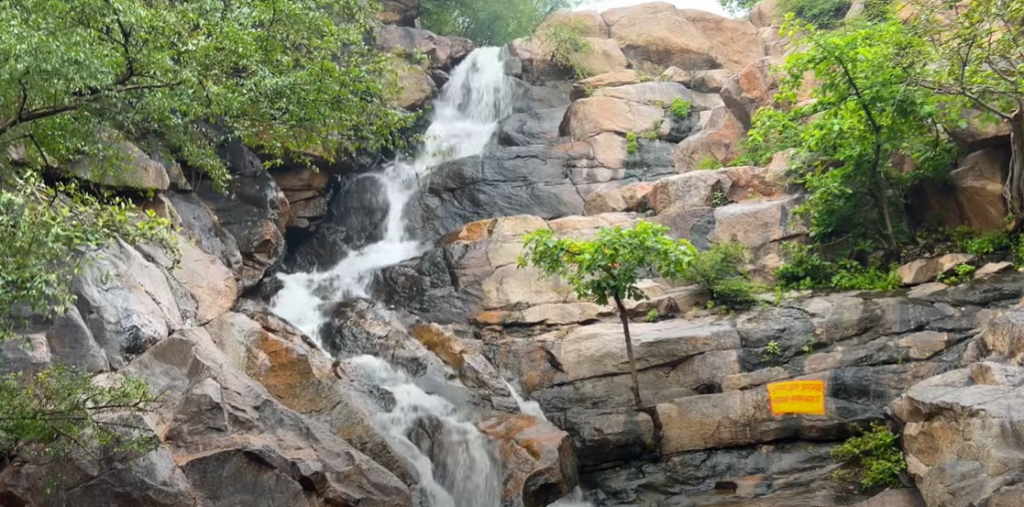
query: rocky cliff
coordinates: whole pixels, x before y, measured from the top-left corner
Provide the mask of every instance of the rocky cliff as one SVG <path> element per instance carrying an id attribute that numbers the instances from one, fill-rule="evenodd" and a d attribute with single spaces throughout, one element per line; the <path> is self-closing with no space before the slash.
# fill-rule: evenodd
<path id="1" fill-rule="evenodd" d="M 544 227 L 566 236 L 587 237 L 601 228 L 653 219 L 701 248 L 722 240 L 744 243 L 755 255 L 754 274 L 766 278 L 781 261 L 780 243 L 802 238 L 808 231 L 791 213 L 804 196 L 783 177 L 789 155 L 780 152 L 769 166 L 695 170 L 733 159 L 755 109 L 769 104 L 775 86 L 767 69 L 789 50 L 768 4 L 743 21 L 656 3 L 605 12 L 555 13 L 544 25 L 570 22 L 583 26 L 590 50 L 581 64 L 592 77 L 573 82 L 541 36 L 514 41 L 502 53 L 508 108 L 480 154 L 446 160 L 419 177 L 403 211 L 399 236 L 425 244 L 412 257 L 370 272 L 362 295 L 328 284 L 314 288 L 320 325 L 311 331 L 272 312 L 286 295 L 276 274 L 320 271 L 385 240 L 394 210 L 386 181 L 373 176 L 390 162 L 372 158 L 310 169 L 286 164 L 268 171 L 258 153 L 236 142 L 220 150 L 234 178 L 226 194 L 194 181 L 174 162 L 132 147 L 134 174 L 156 197 L 141 203 L 179 226 L 181 263 L 156 248 L 117 243 L 95 254 L 75 281 L 77 306 L 0 347 L 3 368 L 28 372 L 58 363 L 82 367 L 103 380 L 125 374 L 143 379 L 161 396 L 142 424 L 162 444 L 151 453 L 96 460 L 83 454 L 56 461 L 28 453 L 0 466 L 0 506 L 378 506 L 541 507 L 568 496 L 579 484 L 597 506 L 1022 506 L 1023 331 L 1024 276 L 997 272 L 956 287 L 932 284 L 887 294 L 792 295 L 748 312 L 727 315 L 704 309 L 707 293 L 663 280 L 644 281 L 648 301 L 630 304 L 641 390 L 651 412 L 637 412 L 629 398 L 629 370 L 614 309 L 575 299 L 567 286 L 516 266 L 523 234 Z M 468 41 L 414 29 L 418 1 L 388 3 L 377 43 L 400 62 L 404 90 L 395 105 L 420 109 L 448 83 L 472 49 Z M 969 128 L 956 137 L 972 150 L 944 185 L 922 192 L 922 202 L 956 203 L 942 219 L 986 228 L 1003 215 L 998 191 L 1006 161 L 1002 133 Z M 884 419 L 901 428 L 908 464 L 904 490 L 862 492 L 835 482 L 830 451 L 864 424 Z M 827 416 L 771 416 L 764 385 L 782 379 L 822 379 L 827 384 Z M 691 104 L 683 115 L 670 106 L 679 99 Z"/>

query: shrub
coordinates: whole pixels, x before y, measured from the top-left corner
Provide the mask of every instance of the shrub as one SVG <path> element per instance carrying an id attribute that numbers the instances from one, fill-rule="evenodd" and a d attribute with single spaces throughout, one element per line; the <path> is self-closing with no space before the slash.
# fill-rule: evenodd
<path id="1" fill-rule="evenodd" d="M 961 226 L 950 231 L 950 236 L 957 251 L 979 256 L 983 256 L 990 255 L 998 251 L 1009 250 L 1013 242 L 1012 239 L 1008 233 L 1000 230 L 988 232 L 982 232 L 976 231 L 968 226 Z"/>
<path id="2" fill-rule="evenodd" d="M 958 285 L 967 281 L 969 281 L 976 268 L 969 264 L 960 264 L 955 267 L 953 274 L 940 274 L 937 279 L 937 281 L 950 286 Z"/>
<path id="3" fill-rule="evenodd" d="M 588 72 L 579 63 L 580 56 L 590 50 L 591 46 L 584 36 L 586 28 L 579 22 L 563 22 L 553 24 L 545 29 L 541 36 L 552 47 L 551 60 L 561 66 L 572 69 L 576 78 L 587 78 Z"/>
<path id="4" fill-rule="evenodd" d="M 714 170 L 719 169 L 723 167 L 723 163 L 715 157 L 711 155 L 708 155 L 700 159 L 698 163 L 697 168 L 701 170 Z"/>
<path id="5" fill-rule="evenodd" d="M 840 446 L 832 450 L 833 458 L 847 465 L 846 474 L 840 474 L 837 478 L 850 478 L 856 480 L 863 488 L 890 487 L 902 487 L 899 475 L 906 467 L 905 459 L 898 445 L 898 437 L 882 424 L 873 423 L 869 431 L 864 431 L 861 435 L 850 438 Z"/>
<path id="6" fill-rule="evenodd" d="M 683 272 L 683 279 L 706 288 L 717 305 L 735 309 L 747 308 L 755 304 L 754 287 L 742 266 L 749 260 L 749 252 L 745 246 L 737 243 L 720 243 L 712 245 L 710 249 L 696 254 L 692 262 Z"/>
<path id="7" fill-rule="evenodd" d="M 787 244 L 785 248 L 790 261 L 778 269 L 775 274 L 780 286 L 787 289 L 806 290 L 819 289 L 860 290 L 893 290 L 901 284 L 896 268 L 883 269 L 873 266 L 866 266 L 852 259 L 828 260 L 805 245 Z"/>
<path id="8" fill-rule="evenodd" d="M 637 153 L 639 149 L 638 138 L 637 134 L 634 132 L 628 132 L 626 135 L 626 150 L 628 154 L 633 154 Z"/>
<path id="9" fill-rule="evenodd" d="M 692 105 L 688 100 L 676 97 L 672 102 L 670 106 L 670 111 L 677 119 L 684 119 L 691 113 Z"/>
<path id="10" fill-rule="evenodd" d="M 780 10 L 787 13 L 791 12 L 798 18 L 821 28 L 832 28 L 842 23 L 845 15 L 851 4 L 850 0 L 781 0 L 779 4 Z"/>

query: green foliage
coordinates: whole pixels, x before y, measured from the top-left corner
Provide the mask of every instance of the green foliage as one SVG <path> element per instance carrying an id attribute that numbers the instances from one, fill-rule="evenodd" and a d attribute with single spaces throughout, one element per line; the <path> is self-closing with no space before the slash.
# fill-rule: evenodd
<path id="1" fill-rule="evenodd" d="M 683 272 L 683 279 L 706 288 L 710 293 L 717 306 L 723 306 L 734 309 L 748 308 L 755 303 L 754 288 L 743 267 L 750 259 L 750 254 L 746 247 L 738 243 L 718 243 L 712 245 L 709 250 L 697 253 Z"/>
<path id="2" fill-rule="evenodd" d="M 27 317 L 47 318 L 65 311 L 74 301 L 70 288 L 71 279 L 78 269 L 82 251 L 100 247 L 115 234 L 130 242 L 156 241 L 172 253 L 176 252 L 169 221 L 155 216 L 152 211 L 145 215 L 136 215 L 126 201 L 114 198 L 100 199 L 80 191 L 70 184 L 50 188 L 43 186 L 34 173 L 26 171 L 22 176 L 13 178 L 0 195 L 0 250 L 0 340 L 6 337 Z"/>
<path id="3" fill-rule="evenodd" d="M 973 265 L 962 263 L 955 267 L 952 273 L 948 274 L 944 273 L 940 274 L 937 278 L 938 282 L 951 286 L 957 285 L 969 281 L 976 269 Z"/>
<path id="4" fill-rule="evenodd" d="M 987 232 L 982 232 L 976 231 L 968 226 L 960 226 L 950 231 L 950 236 L 953 242 L 954 248 L 959 252 L 980 256 L 987 256 L 999 251 L 1009 250 L 1011 248 L 1013 241 L 1010 234 L 1005 231 L 1000 230 Z"/>
<path id="5" fill-rule="evenodd" d="M 659 313 L 657 309 L 651 309 L 647 314 L 645 319 L 649 322 L 656 322 L 660 317 Z"/>
<path id="6" fill-rule="evenodd" d="M 638 137 L 635 132 L 628 132 L 626 135 L 626 148 L 627 154 L 636 154 L 639 150 Z"/>
<path id="7" fill-rule="evenodd" d="M 700 170 L 714 170 L 722 168 L 724 166 L 722 162 L 712 155 L 706 155 L 705 157 L 701 158 L 696 167 Z"/>
<path id="8" fill-rule="evenodd" d="M 659 139 L 659 132 L 656 130 L 650 130 L 643 133 L 642 137 L 647 140 L 654 141 Z"/>
<path id="9" fill-rule="evenodd" d="M 423 14 L 421 20 L 423 28 L 444 35 L 455 35 L 469 38 L 479 46 L 499 46 L 518 38 L 530 35 L 549 14 L 559 9 L 571 7 L 579 2 L 569 0 L 422 0 Z"/>
<path id="10" fill-rule="evenodd" d="M 896 266 L 890 266 L 887 270 L 873 265 L 865 265 L 852 259 L 828 260 L 805 245 L 791 244 L 786 245 L 789 262 L 778 269 L 775 274 L 780 286 L 787 289 L 803 290 L 822 289 L 855 290 L 892 290 L 899 287 L 900 280 Z"/>
<path id="11" fill-rule="evenodd" d="M 906 462 L 898 444 L 899 437 L 882 424 L 873 423 L 869 431 L 862 431 L 861 435 L 850 438 L 840 446 L 832 449 L 832 457 L 838 461 L 845 463 L 852 479 L 856 480 L 863 488 L 901 487 L 900 474 L 906 467 Z"/>
<path id="12" fill-rule="evenodd" d="M 810 355 L 814 350 L 816 344 L 816 340 L 815 340 L 813 335 L 808 335 L 805 339 L 804 347 L 803 345 L 802 349 L 805 355 Z"/>
<path id="13" fill-rule="evenodd" d="M 718 0 L 719 4 L 728 12 L 735 16 L 738 15 L 745 14 L 751 10 L 754 6 L 758 4 L 760 0 Z"/>
<path id="14" fill-rule="evenodd" d="M 562 21 L 552 23 L 544 28 L 542 32 L 538 34 L 551 48 L 551 60 L 562 67 L 573 69 L 576 79 L 582 79 L 588 77 L 588 72 L 580 63 L 580 58 L 592 49 L 590 44 L 585 37 L 586 27 L 581 21 Z"/>
<path id="15" fill-rule="evenodd" d="M 215 123 L 272 156 L 317 152 L 331 158 L 361 150 L 374 151 L 402 143 L 400 130 L 411 123 L 411 117 L 388 107 L 386 94 L 395 91 L 388 58 L 364 42 L 376 11 L 361 0 L 257 0 L 242 2 L 111 0 L 0 0 L 0 103 L 0 153 L 16 143 L 27 148 L 36 165 L 59 165 L 102 149 L 101 131 L 109 126 L 148 146 L 166 148 L 193 168 L 203 169 L 220 184 L 228 177 L 212 146 L 221 140 L 210 129 L 199 129 L 198 122 Z"/>
<path id="16" fill-rule="evenodd" d="M 668 228 L 654 223 L 639 221 L 634 228 L 626 229 L 619 227 L 600 229 L 594 239 L 589 241 L 556 238 L 550 229 L 540 229 L 525 236 L 524 252 L 517 261 L 520 268 L 533 265 L 549 276 L 560 277 L 571 285 L 580 299 L 591 300 L 603 305 L 614 299 L 642 301 L 648 298 L 636 285 L 642 278 L 653 277 L 680 279 L 695 255 L 695 249 L 686 239 L 675 240 L 666 235 Z"/>
<path id="17" fill-rule="evenodd" d="M 850 0 L 780 0 L 778 5 L 779 11 L 787 13 L 793 13 L 796 18 L 812 24 L 820 28 L 832 28 L 842 23 L 846 13 L 849 9 L 851 4 Z"/>
<path id="18" fill-rule="evenodd" d="M 727 205 L 729 202 L 728 197 L 724 191 L 719 188 L 714 191 L 712 198 L 711 207 L 715 208 Z"/>
<path id="19" fill-rule="evenodd" d="M 148 404 L 154 400 L 146 384 L 136 379 L 126 378 L 117 380 L 108 386 L 95 383 L 89 374 L 62 367 L 56 367 L 34 374 L 20 373 L 0 375 L 0 456 L 7 456 L 18 447 L 40 443 L 45 453 L 52 456 L 63 455 L 76 448 L 88 452 L 98 449 L 104 449 L 114 452 L 144 452 L 156 446 L 155 438 L 145 436 L 149 429 L 131 427 L 131 421 L 144 413 Z"/>
<path id="20" fill-rule="evenodd" d="M 669 109 L 673 116 L 679 119 L 685 119 L 690 113 L 692 108 L 692 104 L 686 100 L 678 97 L 673 99 Z"/>
<path id="21" fill-rule="evenodd" d="M 917 60 L 927 54 L 925 44 L 898 21 L 892 20 L 879 23 L 859 24 L 836 31 L 824 31 L 802 26 L 799 43 L 807 49 L 790 55 L 782 69 L 778 103 L 794 104 L 807 72 L 813 73 L 818 83 L 811 93 L 812 101 L 786 111 L 762 110 L 755 115 L 744 158 L 753 163 L 764 163 L 776 152 L 795 147 L 795 158 L 809 160 L 796 180 L 809 190 L 809 199 L 796 211 L 809 220 L 811 236 L 816 243 L 829 243 L 841 239 L 854 244 L 866 241 L 894 253 L 909 237 L 905 201 L 909 187 L 947 167 L 953 156 L 953 149 L 937 126 L 940 112 L 935 94 L 913 85 L 917 77 Z M 897 166 L 894 161 L 903 159 L 911 162 Z"/>
<path id="22" fill-rule="evenodd" d="M 762 362 L 766 363 L 770 363 L 776 360 L 782 353 L 780 345 L 777 340 L 772 340 L 767 343 L 765 348 L 762 353 L 761 358 Z"/>

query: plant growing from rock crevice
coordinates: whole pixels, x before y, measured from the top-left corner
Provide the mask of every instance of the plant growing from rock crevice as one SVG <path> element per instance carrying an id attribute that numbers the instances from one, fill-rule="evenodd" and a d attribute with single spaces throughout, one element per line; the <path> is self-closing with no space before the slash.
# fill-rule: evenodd
<path id="1" fill-rule="evenodd" d="M 843 481 L 854 481 L 867 489 L 885 487 L 902 487 L 900 475 L 906 468 L 906 462 L 898 443 L 899 437 L 882 424 L 876 422 L 871 425 L 868 431 L 861 430 L 861 434 L 850 438 L 840 446 L 831 451 L 833 458 L 845 464 L 844 468 L 833 474 L 833 479 Z"/>
<path id="2" fill-rule="evenodd" d="M 651 222 L 640 221 L 632 228 L 601 228 L 591 241 L 557 238 L 551 229 L 541 229 L 528 234 L 524 239 L 524 251 L 518 259 L 518 267 L 536 266 L 544 275 L 560 278 L 568 283 L 580 299 L 594 301 L 602 306 L 613 302 L 621 320 L 632 381 L 632 393 L 637 410 L 644 410 L 633 351 L 626 300 L 641 301 L 649 298 L 638 286 L 641 279 L 653 277 L 680 279 L 697 251 L 686 239 L 675 240 L 667 235 L 668 228 Z"/>

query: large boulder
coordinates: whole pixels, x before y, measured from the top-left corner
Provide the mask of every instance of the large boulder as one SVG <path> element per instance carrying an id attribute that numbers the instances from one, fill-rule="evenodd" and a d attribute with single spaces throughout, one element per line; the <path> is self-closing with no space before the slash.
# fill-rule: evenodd
<path id="1" fill-rule="evenodd" d="M 504 484 L 502 493 L 503 507 L 542 507 L 570 494 L 578 483 L 577 461 L 569 435 L 549 422 L 529 415 L 503 416 L 486 420 L 478 424 L 481 431 L 495 442 L 505 474 Z"/>
<path id="2" fill-rule="evenodd" d="M 4 468 L 0 482 L 0 497 L 5 505 L 107 505 L 115 507 L 145 505 L 176 507 L 184 505 L 250 505 L 256 497 L 265 505 L 280 506 L 311 505 L 363 505 L 377 507 L 403 507 L 412 504 L 408 489 L 397 477 L 318 425 L 279 404 L 262 386 L 233 367 L 231 359 L 219 351 L 206 331 L 196 328 L 181 331 L 155 345 L 123 371 L 146 382 L 160 397 L 143 422 L 164 444 L 125 466 L 111 466 L 88 455 L 68 460 L 29 460 L 21 466 Z"/>
<path id="3" fill-rule="evenodd" d="M 1021 505 L 1024 482 L 1018 471 L 1024 466 L 1024 449 L 1019 438 L 1014 436 L 1024 428 L 1024 368 L 984 362 L 928 379 L 916 385 L 892 404 L 893 414 L 904 423 L 903 443 L 907 456 L 908 468 L 929 507 L 965 507 L 969 505 Z"/>
<path id="4" fill-rule="evenodd" d="M 709 111 L 700 111 L 698 123 L 699 128 L 697 133 L 681 141 L 672 154 L 676 172 L 685 172 L 707 167 L 709 163 L 716 165 L 726 165 L 739 154 L 740 143 L 746 133 L 743 124 L 732 113 L 729 109 L 723 106 L 719 106 Z"/>
<path id="5" fill-rule="evenodd" d="M 401 56 L 410 57 L 421 55 L 429 59 L 429 67 L 444 70 L 449 70 L 467 56 L 473 50 L 473 43 L 467 39 L 456 37 L 438 36 L 429 31 L 416 28 L 392 25 L 386 25 L 376 30 L 377 44 L 384 50 Z"/>
<path id="6" fill-rule="evenodd" d="M 434 81 L 422 66 L 414 65 L 394 56 L 392 60 L 392 65 L 398 76 L 398 93 L 389 99 L 392 106 L 408 110 L 417 110 L 424 106 L 434 95 L 438 91 Z"/>
<path id="7" fill-rule="evenodd" d="M 969 154 L 960 161 L 958 168 L 948 174 L 953 191 L 956 206 L 964 223 L 977 230 L 996 230 L 1003 226 L 1007 210 L 1002 193 L 1004 183 L 1009 167 L 1009 151 L 1002 148 L 991 148 Z"/>
<path id="8" fill-rule="evenodd" d="M 118 368 L 174 332 L 193 324 L 197 314 L 197 300 L 173 277 L 166 270 L 148 261 L 140 252 L 119 240 L 102 250 L 88 256 L 83 261 L 82 271 L 74 278 L 74 288 L 77 299 L 77 308 L 96 341 L 104 349 L 112 367 Z"/>
<path id="9" fill-rule="evenodd" d="M 523 73 L 527 80 L 534 83 L 541 83 L 569 79 L 577 75 L 592 76 L 625 70 L 628 66 L 628 62 L 615 40 L 604 38 L 584 37 L 586 49 L 573 55 L 573 68 L 560 64 L 553 56 L 557 48 L 556 43 L 542 26 L 533 36 L 512 41 L 509 45 L 511 55 L 523 64 Z"/>
<path id="10" fill-rule="evenodd" d="M 84 159 L 71 164 L 68 169 L 72 175 L 88 182 L 118 190 L 149 192 L 168 190 L 170 183 L 169 176 L 163 164 L 153 159 L 132 143 L 115 137 L 109 140 L 115 162 L 112 164 L 107 161 L 99 161 L 89 158 Z M 108 134 L 113 137 L 118 134 Z"/>
<path id="11" fill-rule="evenodd" d="M 961 113 L 962 124 L 949 126 L 946 128 L 953 140 L 963 148 L 971 150 L 978 150 L 986 148 L 1009 145 L 1011 130 L 1009 123 L 1004 121 L 993 121 L 989 119 L 980 111 L 965 108 Z"/>
<path id="12" fill-rule="evenodd" d="M 414 26 L 421 14 L 421 0 L 384 0 L 382 3 L 382 8 L 378 15 L 378 19 L 384 23 L 395 24 L 403 26 Z"/>
<path id="13" fill-rule="evenodd" d="M 722 68 L 737 72 L 753 61 L 764 56 L 764 47 L 754 26 L 748 22 L 724 18 L 706 12 L 693 10 L 679 10 L 667 3 L 650 3 L 631 7 L 614 9 L 604 12 L 602 16 L 609 29 L 610 36 L 617 41 L 628 58 L 643 67 L 661 67 L 676 66 L 686 70 L 696 70 Z"/>

